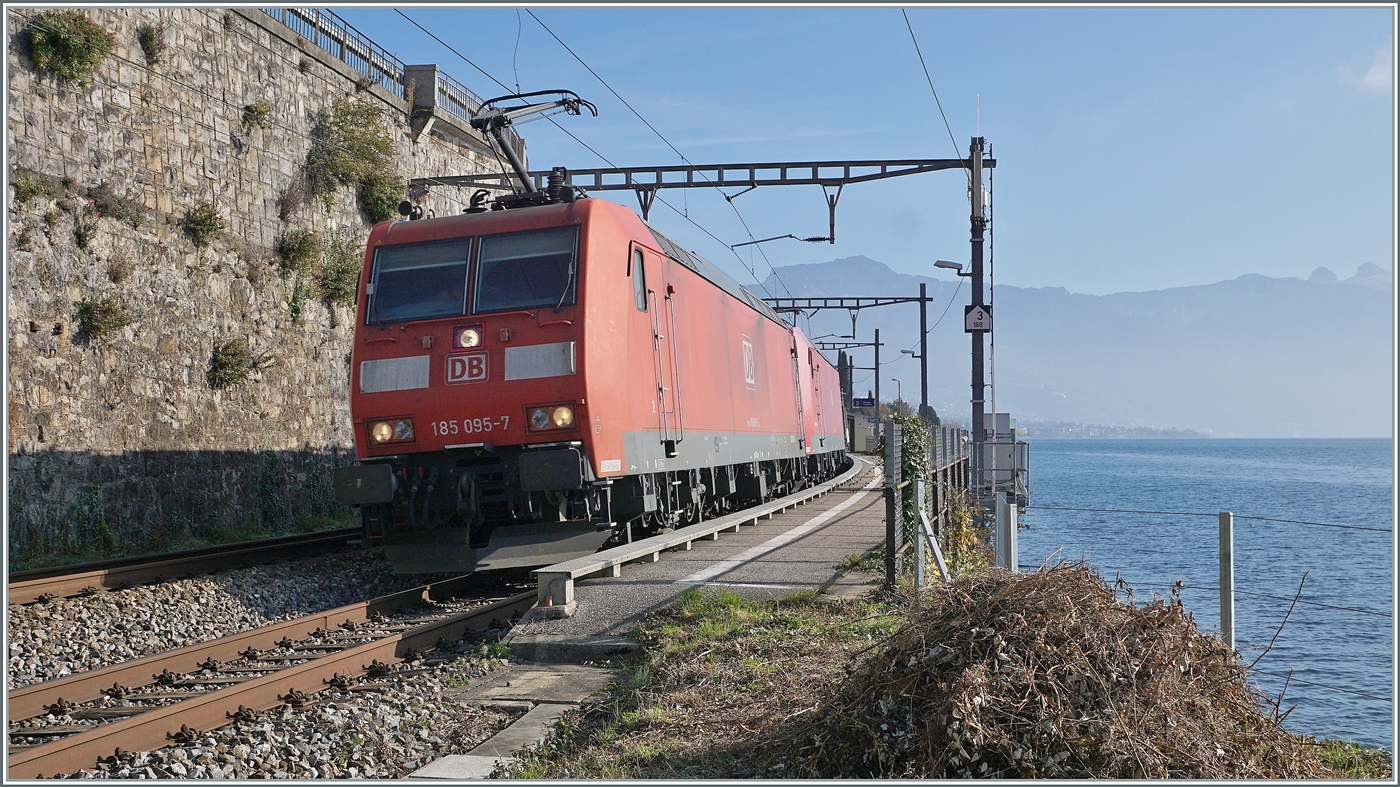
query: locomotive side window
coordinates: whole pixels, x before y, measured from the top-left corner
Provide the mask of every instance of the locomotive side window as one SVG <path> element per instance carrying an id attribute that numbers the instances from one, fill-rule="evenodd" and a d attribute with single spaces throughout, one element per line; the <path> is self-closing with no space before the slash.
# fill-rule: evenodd
<path id="1" fill-rule="evenodd" d="M 577 244 L 578 232 L 575 226 L 482 237 L 477 267 L 473 309 L 476 313 L 497 312 L 574 304 L 577 273 Z"/>
<path id="2" fill-rule="evenodd" d="M 646 311 L 648 299 L 645 278 L 644 256 L 642 250 L 638 249 L 633 252 L 632 274 L 634 294 L 634 300 L 637 310 Z"/>
<path id="3" fill-rule="evenodd" d="M 366 324 L 461 316 L 465 314 L 465 296 L 468 261 L 472 239 L 456 239 L 452 241 L 380 246 L 376 251 L 374 260 L 373 287 L 366 314 Z"/>

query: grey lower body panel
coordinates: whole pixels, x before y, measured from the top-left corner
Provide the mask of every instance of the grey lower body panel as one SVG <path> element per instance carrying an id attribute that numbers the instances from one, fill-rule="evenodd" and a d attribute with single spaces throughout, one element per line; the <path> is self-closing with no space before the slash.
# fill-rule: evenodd
<path id="1" fill-rule="evenodd" d="M 610 529 L 598 530 L 593 524 L 570 522 L 539 523 L 497 526 L 492 532 L 487 547 L 471 548 L 467 527 L 448 527 L 424 530 L 394 530 L 383 535 L 382 546 L 396 573 L 404 574 L 468 572 L 542 566 L 595 553 L 610 535 Z"/>
<path id="2" fill-rule="evenodd" d="M 669 458 L 660 431 L 635 431 L 623 433 L 625 455 L 621 470 L 628 474 L 694 469 L 772 460 L 803 457 L 808 454 L 798 433 L 785 434 L 720 433 L 686 430 L 675 443 L 675 456 Z M 821 452 L 845 449 L 840 440 L 827 440 L 830 447 Z M 613 457 L 599 457 L 603 462 Z"/>

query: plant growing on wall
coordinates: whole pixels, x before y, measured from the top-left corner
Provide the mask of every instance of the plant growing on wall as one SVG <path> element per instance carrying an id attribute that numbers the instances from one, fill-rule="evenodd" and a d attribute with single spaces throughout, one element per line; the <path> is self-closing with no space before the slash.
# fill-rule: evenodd
<path id="1" fill-rule="evenodd" d="M 197 247 L 202 248 L 221 237 L 226 229 L 226 224 L 212 203 L 203 202 L 190 209 L 182 220 L 182 225 L 186 233 Z"/>
<path id="2" fill-rule="evenodd" d="M 74 82 L 85 87 L 89 84 L 91 76 L 105 56 L 112 51 L 114 35 L 90 21 L 82 11 L 50 9 L 36 15 L 25 28 L 24 33 L 29 42 L 34 63 L 39 71 L 51 73 L 61 79 Z"/>
<path id="3" fill-rule="evenodd" d="M 358 281 L 361 270 L 364 244 L 351 233 L 343 233 L 333 238 L 326 250 L 325 259 L 314 279 L 316 294 L 328 304 L 349 306 L 355 304 L 358 291 Z"/>
<path id="4" fill-rule="evenodd" d="M 52 186 L 37 179 L 31 179 L 24 176 L 20 176 L 10 181 L 17 204 L 23 204 L 38 196 L 52 196 L 54 192 Z"/>
<path id="5" fill-rule="evenodd" d="M 269 353 L 253 353 L 250 348 L 246 339 L 236 338 L 216 345 L 212 353 L 207 372 L 207 381 L 212 389 L 227 389 L 243 384 L 251 373 L 270 367 L 274 363 Z"/>
<path id="6" fill-rule="evenodd" d="M 278 200 L 278 206 L 279 218 L 285 222 L 298 212 L 306 200 L 307 196 L 304 173 L 299 173 L 288 184 Z"/>
<path id="7" fill-rule="evenodd" d="M 137 26 L 137 39 L 148 66 L 152 66 L 160 62 L 166 47 L 165 37 L 167 29 L 167 24 L 164 20 L 153 23 L 143 22 Z"/>
<path id="8" fill-rule="evenodd" d="M 125 223 L 134 228 L 139 227 L 145 217 L 144 205 L 140 202 L 117 195 L 110 185 L 105 183 L 87 190 L 88 204 L 96 217 L 109 217 Z"/>
<path id="9" fill-rule="evenodd" d="M 245 105 L 242 112 L 242 119 L 245 126 L 249 128 L 255 127 L 269 130 L 271 126 L 271 106 L 264 102 L 258 102 Z"/>
<path id="10" fill-rule="evenodd" d="M 314 265 L 320 256 L 323 244 L 320 236 L 313 232 L 295 228 L 284 233 L 278 245 L 278 252 L 285 270 L 295 273 L 304 272 Z"/>
<path id="11" fill-rule="evenodd" d="M 112 297 L 108 296 L 97 300 L 84 300 L 78 304 L 78 319 L 80 331 L 93 343 L 104 343 L 118 331 L 132 322 L 132 318 L 125 308 Z"/>
<path id="12" fill-rule="evenodd" d="M 362 201 L 372 218 L 383 213 L 386 193 L 398 177 L 393 171 L 394 145 L 383 120 L 383 108 L 368 100 L 340 99 L 318 121 L 313 131 L 313 139 L 306 165 L 307 184 L 312 195 L 320 197 L 328 210 L 333 206 L 335 189 L 345 186 L 356 186 L 360 188 Z M 394 212 L 401 197 L 396 194 L 393 201 Z"/>
<path id="13" fill-rule="evenodd" d="M 360 196 L 363 207 L 372 222 L 390 221 L 398 217 L 398 206 L 405 197 L 407 188 L 406 182 L 392 173 L 379 171 L 371 173 L 362 183 Z"/>

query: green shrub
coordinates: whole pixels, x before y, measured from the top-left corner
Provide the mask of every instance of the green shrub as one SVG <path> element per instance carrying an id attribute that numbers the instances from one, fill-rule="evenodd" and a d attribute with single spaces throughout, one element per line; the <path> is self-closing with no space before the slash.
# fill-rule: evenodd
<path id="1" fill-rule="evenodd" d="M 78 318 L 80 330 L 91 342 L 102 343 L 122 328 L 130 324 L 132 320 L 125 308 L 112 297 L 108 296 L 94 301 L 83 301 L 78 304 Z"/>
<path id="2" fill-rule="evenodd" d="M 16 202 L 22 205 L 37 196 L 52 196 L 54 192 L 51 186 L 39 180 L 34 180 L 24 177 L 18 177 L 11 182 Z"/>
<path id="3" fill-rule="evenodd" d="M 362 265 L 363 243 L 348 233 L 334 237 L 326 251 L 326 259 L 314 277 L 316 295 L 331 305 L 353 305 L 357 299 L 359 277 Z"/>
<path id="4" fill-rule="evenodd" d="M 148 67 L 161 62 L 161 57 L 166 47 L 165 35 L 167 30 L 167 22 L 159 21 L 155 23 L 143 22 L 137 26 L 137 38 L 146 60 Z"/>
<path id="5" fill-rule="evenodd" d="M 271 128 L 271 107 L 265 101 L 244 105 L 242 116 L 243 122 L 249 128 L 255 127 L 266 129 Z"/>
<path id="6" fill-rule="evenodd" d="M 383 109 L 371 100 L 359 101 L 343 99 L 335 101 L 330 110 L 322 115 L 313 130 L 312 141 L 305 168 L 308 188 L 311 194 L 322 198 L 328 208 L 333 204 L 335 188 L 346 186 L 363 186 L 369 179 L 384 179 L 392 164 L 394 146 L 383 120 Z"/>
<path id="7" fill-rule="evenodd" d="M 290 315 L 294 321 L 299 319 L 309 294 L 310 287 L 307 281 L 307 277 L 296 271 L 293 277 L 290 289 L 287 293 L 287 301 Z"/>
<path id="8" fill-rule="evenodd" d="M 323 244 L 320 236 L 312 231 L 296 229 L 287 231 L 279 242 L 278 251 L 284 268 L 289 271 L 296 272 L 306 271 L 313 266 L 321 254 Z"/>
<path id="9" fill-rule="evenodd" d="M 212 203 L 205 202 L 197 205 L 188 212 L 182 221 L 183 228 L 196 246 L 202 248 L 222 236 L 226 228 L 226 224 Z"/>
<path id="10" fill-rule="evenodd" d="M 216 345 L 212 353 L 207 373 L 207 381 L 211 388 L 224 389 L 235 387 L 244 383 L 252 372 L 272 366 L 273 360 L 268 353 L 253 353 L 245 339 L 237 338 Z"/>
<path id="11" fill-rule="evenodd" d="M 363 208 L 373 223 L 389 221 L 399 217 L 398 206 L 405 196 L 407 185 L 403 179 L 391 173 L 376 170 L 362 181 L 360 194 Z"/>
<path id="12" fill-rule="evenodd" d="M 92 23 L 82 11 L 51 9 L 42 12 L 32 19 L 24 32 L 30 44 L 32 57 L 37 69 L 51 73 L 60 78 L 85 86 L 105 55 L 109 54 L 113 47 L 113 34 Z"/>

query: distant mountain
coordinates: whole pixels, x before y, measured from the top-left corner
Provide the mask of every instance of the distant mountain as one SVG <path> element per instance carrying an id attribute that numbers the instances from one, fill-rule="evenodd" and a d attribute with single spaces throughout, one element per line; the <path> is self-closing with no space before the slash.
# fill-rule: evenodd
<path id="1" fill-rule="evenodd" d="M 1392 339 L 1393 273 L 1368 262 L 1345 281 L 1319 267 L 1307 280 L 1250 274 L 1208 285 L 1098 296 L 1071 293 L 1062 288 L 1029 289 L 999 284 L 994 295 L 996 407 L 1021 421 L 1068 422 L 1162 429 L 1190 429 L 1222 436 L 1390 436 L 1394 353 Z M 902 274 L 877 261 L 857 256 L 816 264 L 781 267 L 764 284 L 770 292 L 804 297 L 916 295 L 922 281 L 930 294 L 930 336 L 930 403 L 941 413 L 966 420 L 970 411 L 970 343 L 962 328 L 962 307 L 969 302 L 968 283 Z M 918 305 L 866 309 L 857 318 L 858 341 L 871 341 L 874 327 L 882 330 L 881 398 L 893 401 L 898 387 L 906 401 L 919 402 L 918 362 L 899 350 L 918 347 Z M 813 336 L 828 334 L 831 342 L 851 332 L 848 312 L 826 311 L 798 323 Z M 855 388 L 860 395 L 874 388 L 871 372 L 857 371 Z M 854 350 L 858 366 L 872 365 L 869 349 Z"/>

